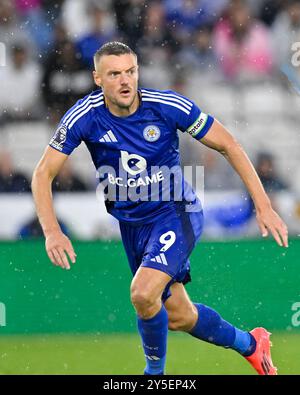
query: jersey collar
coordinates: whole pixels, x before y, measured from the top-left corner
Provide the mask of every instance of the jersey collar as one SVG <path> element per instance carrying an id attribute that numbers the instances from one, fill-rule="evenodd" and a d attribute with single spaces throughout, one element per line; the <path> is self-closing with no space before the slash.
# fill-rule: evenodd
<path id="1" fill-rule="evenodd" d="M 119 119 L 126 118 L 126 119 L 134 116 L 139 112 L 142 106 L 142 93 L 140 89 L 137 90 L 139 100 L 139 104 L 135 112 L 127 116 L 121 117 L 122 116 L 117 116 L 111 113 L 109 110 L 104 94 L 103 95 L 103 99 L 106 111 L 113 117 Z"/>

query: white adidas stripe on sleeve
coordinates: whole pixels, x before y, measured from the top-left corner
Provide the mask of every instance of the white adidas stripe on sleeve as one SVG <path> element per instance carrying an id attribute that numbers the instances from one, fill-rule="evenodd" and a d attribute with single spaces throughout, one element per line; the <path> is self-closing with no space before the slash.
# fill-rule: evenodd
<path id="1" fill-rule="evenodd" d="M 91 100 L 88 100 L 84 106 L 80 108 L 77 108 L 69 118 L 68 120 L 64 122 L 67 127 L 69 126 L 77 115 L 84 111 L 92 104 L 101 102 L 103 99 L 101 96 L 100 98 L 96 98 Z"/>
<path id="2" fill-rule="evenodd" d="M 141 91 L 142 93 L 151 94 L 155 96 L 165 96 L 167 98 L 173 97 L 178 99 L 187 104 L 191 106 L 193 105 L 193 103 L 187 99 L 175 94 L 176 93 L 166 93 L 154 91 L 150 91 L 145 89 L 141 89 Z"/>
<path id="3" fill-rule="evenodd" d="M 94 108 L 100 106 L 104 104 L 104 101 L 100 101 L 100 102 L 92 104 L 89 105 L 84 111 L 80 112 L 77 116 L 68 126 L 68 128 L 71 128 L 75 123 L 76 122 L 92 108 Z"/>
<path id="4" fill-rule="evenodd" d="M 169 101 L 178 103 L 182 106 L 189 110 L 191 110 L 192 106 L 192 105 L 193 104 L 189 105 L 180 100 L 179 98 L 175 97 L 168 97 L 161 95 L 153 95 L 149 93 L 143 93 L 143 97 L 147 97 L 159 99 L 163 99 Z"/>
<path id="5" fill-rule="evenodd" d="M 63 123 L 69 122 L 68 121 L 73 115 L 73 114 L 79 110 L 86 108 L 86 104 L 91 100 L 97 100 L 103 97 L 103 93 L 102 92 L 100 93 L 95 95 L 91 95 L 86 98 L 81 104 L 76 106 L 71 112 L 67 114 L 63 120 Z"/>
<path id="6" fill-rule="evenodd" d="M 151 102 L 156 102 L 164 104 L 175 107 L 179 109 L 188 115 L 190 114 L 190 111 L 185 108 L 181 105 L 165 100 L 159 99 L 150 98 L 142 97 L 142 101 Z"/>

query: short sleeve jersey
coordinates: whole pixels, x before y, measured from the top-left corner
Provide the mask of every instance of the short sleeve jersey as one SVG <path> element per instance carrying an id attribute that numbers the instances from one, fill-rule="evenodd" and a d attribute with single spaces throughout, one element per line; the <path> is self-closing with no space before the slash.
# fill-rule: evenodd
<path id="1" fill-rule="evenodd" d="M 65 154 L 69 155 L 81 142 L 85 143 L 90 153 L 105 194 L 105 200 L 107 211 L 121 221 L 135 223 L 149 223 L 158 219 L 161 214 L 168 210 L 180 207 L 185 203 L 191 205 L 200 203 L 191 186 L 184 180 L 180 162 L 178 131 L 185 132 L 198 140 L 204 137 L 211 127 L 214 121 L 212 116 L 204 113 L 193 101 L 173 91 L 162 91 L 150 89 L 138 89 L 140 101 L 138 109 L 132 114 L 126 117 L 118 117 L 111 113 L 105 104 L 105 100 L 102 90 L 97 90 L 76 103 L 64 116 L 50 142 L 51 147 Z"/>

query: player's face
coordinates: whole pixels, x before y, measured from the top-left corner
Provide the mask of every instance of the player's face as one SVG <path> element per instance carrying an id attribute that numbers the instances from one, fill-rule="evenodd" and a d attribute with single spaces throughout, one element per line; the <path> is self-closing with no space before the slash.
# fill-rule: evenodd
<path id="1" fill-rule="evenodd" d="M 94 73 L 94 78 L 97 85 L 101 86 L 106 100 L 109 107 L 113 107 L 115 111 L 119 109 L 121 113 L 124 110 L 128 110 L 130 113 L 133 106 L 134 108 L 138 101 L 137 91 L 138 81 L 138 68 L 136 56 L 132 54 L 124 54 L 119 56 L 113 55 L 105 55 L 100 58 Z"/>

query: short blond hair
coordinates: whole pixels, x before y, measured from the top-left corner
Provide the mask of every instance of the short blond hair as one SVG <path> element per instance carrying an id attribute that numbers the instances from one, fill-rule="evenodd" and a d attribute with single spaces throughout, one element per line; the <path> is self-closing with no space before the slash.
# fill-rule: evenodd
<path id="1" fill-rule="evenodd" d="M 121 42 L 115 41 L 111 41 L 113 42 L 108 42 L 103 45 L 98 49 L 94 55 L 94 64 L 96 69 L 96 65 L 101 57 L 105 55 L 114 55 L 119 56 L 125 54 L 132 54 L 137 57 L 136 53 L 128 46 L 125 44 Z"/>

